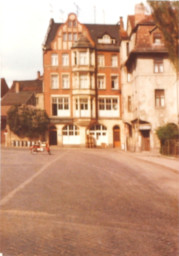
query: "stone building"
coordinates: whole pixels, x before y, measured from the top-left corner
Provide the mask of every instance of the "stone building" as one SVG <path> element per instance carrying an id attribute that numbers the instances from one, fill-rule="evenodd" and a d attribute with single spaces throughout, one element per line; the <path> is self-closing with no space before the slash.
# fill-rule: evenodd
<path id="1" fill-rule="evenodd" d="M 161 126 L 167 123 L 173 123 L 178 124 L 178 104 L 179 94 L 177 76 L 176 72 L 168 57 L 168 52 L 164 44 L 164 41 L 161 33 L 155 24 L 151 16 L 145 14 L 145 6 L 138 4 L 135 8 L 135 15 L 128 16 L 127 25 L 127 30 L 121 34 L 122 37 L 120 50 L 121 64 L 121 75 L 122 97 L 123 110 L 122 111 L 123 121 L 125 125 L 125 140 L 127 149 L 136 151 L 145 150 L 158 150 L 160 145 L 156 135 L 156 129 Z"/>
<path id="2" fill-rule="evenodd" d="M 98 146 L 109 146 L 122 147 L 123 143 L 122 141 L 123 127 L 121 112 L 121 97 L 120 74 L 120 56 L 119 52 L 120 38 L 120 24 L 113 25 L 101 24 L 81 24 L 74 13 L 70 13 L 65 23 L 55 23 L 52 18 L 43 47 L 44 79 L 44 97 L 45 109 L 49 116 L 51 121 L 51 126 L 49 132 L 49 141 L 51 145 L 61 145 Z"/>

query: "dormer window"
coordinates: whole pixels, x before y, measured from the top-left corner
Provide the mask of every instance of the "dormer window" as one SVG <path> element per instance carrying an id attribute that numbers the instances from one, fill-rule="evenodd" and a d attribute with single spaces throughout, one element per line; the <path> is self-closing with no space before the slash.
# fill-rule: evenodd
<path id="1" fill-rule="evenodd" d="M 156 45 L 160 45 L 162 43 L 161 36 L 159 33 L 155 33 L 153 36 L 153 43 Z"/>
<path id="2" fill-rule="evenodd" d="M 112 39 L 108 34 L 104 34 L 106 35 L 103 35 L 103 37 L 98 39 L 98 43 L 105 44 L 115 44 L 115 39 Z"/>

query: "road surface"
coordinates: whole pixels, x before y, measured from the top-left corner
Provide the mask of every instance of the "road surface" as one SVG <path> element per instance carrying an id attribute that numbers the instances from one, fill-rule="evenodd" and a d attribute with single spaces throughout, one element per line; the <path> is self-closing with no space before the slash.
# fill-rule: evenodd
<path id="1" fill-rule="evenodd" d="M 1 153 L 1 176 L 0 225 L 0 252 L 5 256 L 129 256 L 178 256 L 178 194 L 178 172 L 166 167 L 136 159 L 130 155 L 113 149 L 69 149 L 52 150 L 52 155 L 42 154 L 32 155 L 26 150 L 3 149 Z"/>

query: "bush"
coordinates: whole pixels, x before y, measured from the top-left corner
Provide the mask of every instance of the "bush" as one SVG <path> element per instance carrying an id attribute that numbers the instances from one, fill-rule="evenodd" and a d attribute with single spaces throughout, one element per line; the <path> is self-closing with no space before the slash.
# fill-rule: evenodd
<path id="1" fill-rule="evenodd" d="M 161 144 L 164 144 L 166 140 L 175 139 L 179 138 L 179 129 L 176 124 L 170 123 L 167 124 L 158 128 L 156 131 L 158 137 L 161 142 Z"/>
<path id="2" fill-rule="evenodd" d="M 9 126 L 11 131 L 13 132 L 20 137 L 37 138 L 41 137 L 39 136 L 44 136 L 45 133 L 48 128 L 49 123 L 49 119 L 48 116 L 44 110 L 38 109 L 33 108 L 35 107 L 23 105 L 21 106 L 12 106 L 9 110 L 7 114 L 7 123 Z"/>

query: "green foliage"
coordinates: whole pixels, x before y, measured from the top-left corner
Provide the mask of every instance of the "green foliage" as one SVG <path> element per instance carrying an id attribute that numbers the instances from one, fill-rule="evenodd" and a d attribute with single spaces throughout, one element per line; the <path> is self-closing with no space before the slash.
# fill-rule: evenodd
<path id="1" fill-rule="evenodd" d="M 179 59 L 178 57 L 179 51 L 178 47 L 179 31 L 179 2 L 177 1 L 151 1 L 149 0 L 147 1 L 150 6 L 152 10 L 152 15 L 156 24 L 162 33 L 165 41 L 165 45 L 167 48 L 169 53 L 169 57 L 174 66 L 177 72 L 178 69 Z"/>
<path id="2" fill-rule="evenodd" d="M 12 106 L 9 110 L 7 114 L 7 123 L 9 126 L 11 131 L 13 132 L 20 137 L 37 138 L 44 135 L 45 132 L 48 128 L 49 123 L 49 119 L 45 111 L 40 109 L 35 109 L 35 108 L 23 105 L 24 106 Z"/>
<path id="3" fill-rule="evenodd" d="M 158 128 L 156 131 L 158 137 L 161 142 L 162 146 L 164 144 L 166 140 L 175 139 L 179 138 L 179 129 L 176 124 L 171 123 L 169 123 L 165 125 Z"/>

